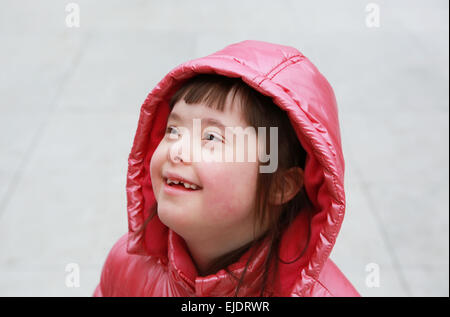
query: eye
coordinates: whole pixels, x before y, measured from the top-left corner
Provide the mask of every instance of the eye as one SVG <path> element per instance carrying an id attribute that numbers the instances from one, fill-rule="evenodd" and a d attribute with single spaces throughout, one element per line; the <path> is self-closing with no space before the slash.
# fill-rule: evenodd
<path id="1" fill-rule="evenodd" d="M 177 136 L 178 134 L 178 129 L 172 126 L 168 126 L 166 130 L 166 135 L 167 133 L 170 137 L 174 136 Z"/>
<path id="2" fill-rule="evenodd" d="M 203 138 L 208 141 L 213 141 L 214 139 L 219 142 L 223 142 L 223 138 L 219 135 L 215 133 L 206 132 L 205 135 L 207 137 Z"/>

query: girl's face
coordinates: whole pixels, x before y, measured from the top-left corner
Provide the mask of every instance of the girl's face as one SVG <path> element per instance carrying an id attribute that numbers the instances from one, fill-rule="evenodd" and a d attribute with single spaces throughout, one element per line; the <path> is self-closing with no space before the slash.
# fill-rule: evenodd
<path id="1" fill-rule="evenodd" d="M 258 169 L 258 161 L 245 160 L 241 162 L 221 160 L 194 160 L 193 155 L 195 150 L 193 136 L 194 119 L 201 119 L 201 127 L 198 151 L 202 158 L 207 157 L 219 157 L 224 150 L 236 150 L 236 142 L 225 138 L 225 127 L 240 127 L 244 130 L 248 125 L 242 117 L 239 107 L 231 107 L 229 102 L 223 112 L 209 108 L 203 104 L 188 105 L 181 99 L 174 106 L 168 120 L 166 134 L 153 154 L 150 164 L 151 177 L 153 189 L 158 206 L 158 216 L 163 223 L 187 240 L 206 240 L 215 237 L 227 239 L 235 239 L 239 237 L 244 240 L 253 240 L 254 208 Z M 169 186 L 166 178 L 177 179 L 183 179 L 201 188 L 195 190 L 187 190 L 181 185 Z M 223 124 L 208 122 L 209 117 Z M 182 151 L 183 147 L 190 149 L 190 153 Z M 177 156 L 173 153 L 182 153 Z"/>

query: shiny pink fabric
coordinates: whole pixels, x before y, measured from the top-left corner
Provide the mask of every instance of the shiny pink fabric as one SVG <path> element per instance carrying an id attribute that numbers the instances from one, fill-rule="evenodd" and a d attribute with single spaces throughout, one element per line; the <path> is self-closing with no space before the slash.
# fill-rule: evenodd
<path id="1" fill-rule="evenodd" d="M 358 292 L 329 258 L 343 220 L 345 208 L 344 177 L 344 166 L 337 106 L 333 90 L 325 78 L 309 60 L 295 48 L 259 41 L 244 41 L 229 46 L 208 56 L 189 61 L 176 67 L 165 76 L 150 93 L 142 106 L 132 149 L 128 159 L 127 190 L 127 203 L 129 231 L 114 245 L 105 262 L 99 284 L 95 290 L 94 296 L 232 296 L 237 283 L 222 270 L 213 275 L 202 277 L 198 275 L 183 239 L 164 225 L 155 217 L 140 234 L 135 234 L 142 224 L 155 200 L 152 190 L 149 168 L 150 158 L 163 136 L 169 112 L 168 100 L 185 80 L 200 73 L 214 73 L 230 77 L 240 77 L 250 86 L 261 93 L 270 96 L 279 107 L 286 111 L 301 143 L 307 153 L 304 180 L 307 193 L 315 209 L 309 246 L 304 256 L 291 264 L 280 263 L 277 282 L 270 285 L 264 296 L 359 296 Z M 300 214 L 283 234 L 279 256 L 286 261 L 295 259 L 305 244 L 307 229 L 306 212 Z M 257 256 L 252 260 L 239 296 L 258 296 L 261 277 L 261 269 L 268 247 L 264 244 L 257 247 Z M 230 266 L 230 270 L 238 274 L 242 271 L 251 249 L 236 263 Z"/>

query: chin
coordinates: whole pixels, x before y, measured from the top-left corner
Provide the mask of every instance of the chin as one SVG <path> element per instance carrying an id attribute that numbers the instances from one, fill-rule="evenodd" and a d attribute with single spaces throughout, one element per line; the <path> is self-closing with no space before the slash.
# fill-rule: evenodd
<path id="1" fill-rule="evenodd" d="M 162 205 L 158 205 L 158 211 L 157 209 L 158 216 L 161 222 L 169 228 L 171 229 L 181 236 L 183 236 L 183 232 L 187 230 L 192 230 L 192 225 L 191 220 L 186 216 L 189 214 L 189 210 L 186 209 L 186 207 L 181 207 L 163 203 Z"/>

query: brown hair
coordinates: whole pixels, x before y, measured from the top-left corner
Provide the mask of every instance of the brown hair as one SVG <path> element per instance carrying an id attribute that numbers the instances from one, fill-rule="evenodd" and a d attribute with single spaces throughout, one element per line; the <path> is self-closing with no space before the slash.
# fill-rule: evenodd
<path id="1" fill-rule="evenodd" d="M 232 93 L 232 105 L 237 94 L 243 117 L 248 124 L 256 129 L 260 127 L 278 127 L 278 169 L 273 173 L 258 173 L 255 208 L 256 214 L 254 228 L 268 220 L 268 230 L 263 236 L 241 247 L 222 256 L 212 264 L 204 275 L 214 274 L 221 269 L 225 269 L 238 282 L 235 293 L 237 297 L 249 264 L 254 255 L 255 248 L 250 256 L 240 277 L 235 276 L 228 270 L 228 266 L 238 261 L 243 254 L 251 248 L 262 242 L 268 236 L 269 245 L 268 254 L 263 267 L 263 279 L 260 296 L 264 294 L 270 278 L 273 280 L 277 271 L 278 261 L 286 264 L 296 262 L 304 253 L 309 245 L 311 220 L 310 208 L 305 208 L 309 218 L 308 238 L 305 247 L 296 259 L 286 262 L 279 258 L 279 245 L 282 232 L 295 218 L 305 205 L 312 206 L 303 186 L 296 196 L 279 207 L 279 212 L 268 212 L 270 208 L 276 208 L 270 205 L 268 199 L 271 190 L 277 189 L 284 193 L 283 172 L 292 167 L 300 167 L 304 169 L 306 157 L 306 153 L 300 143 L 285 111 L 276 106 L 270 97 L 261 94 L 244 83 L 241 78 L 233 78 L 212 74 L 200 74 L 187 80 L 172 96 L 169 103 L 170 109 L 180 100 L 184 100 L 188 104 L 204 103 L 208 107 L 221 111 L 225 108 L 227 97 Z M 266 132 L 266 140 L 267 154 L 270 150 L 270 144 L 268 134 Z M 156 212 L 153 205 L 153 212 L 146 220 L 142 230 Z M 273 276 L 269 277 L 269 268 L 273 262 Z"/>

